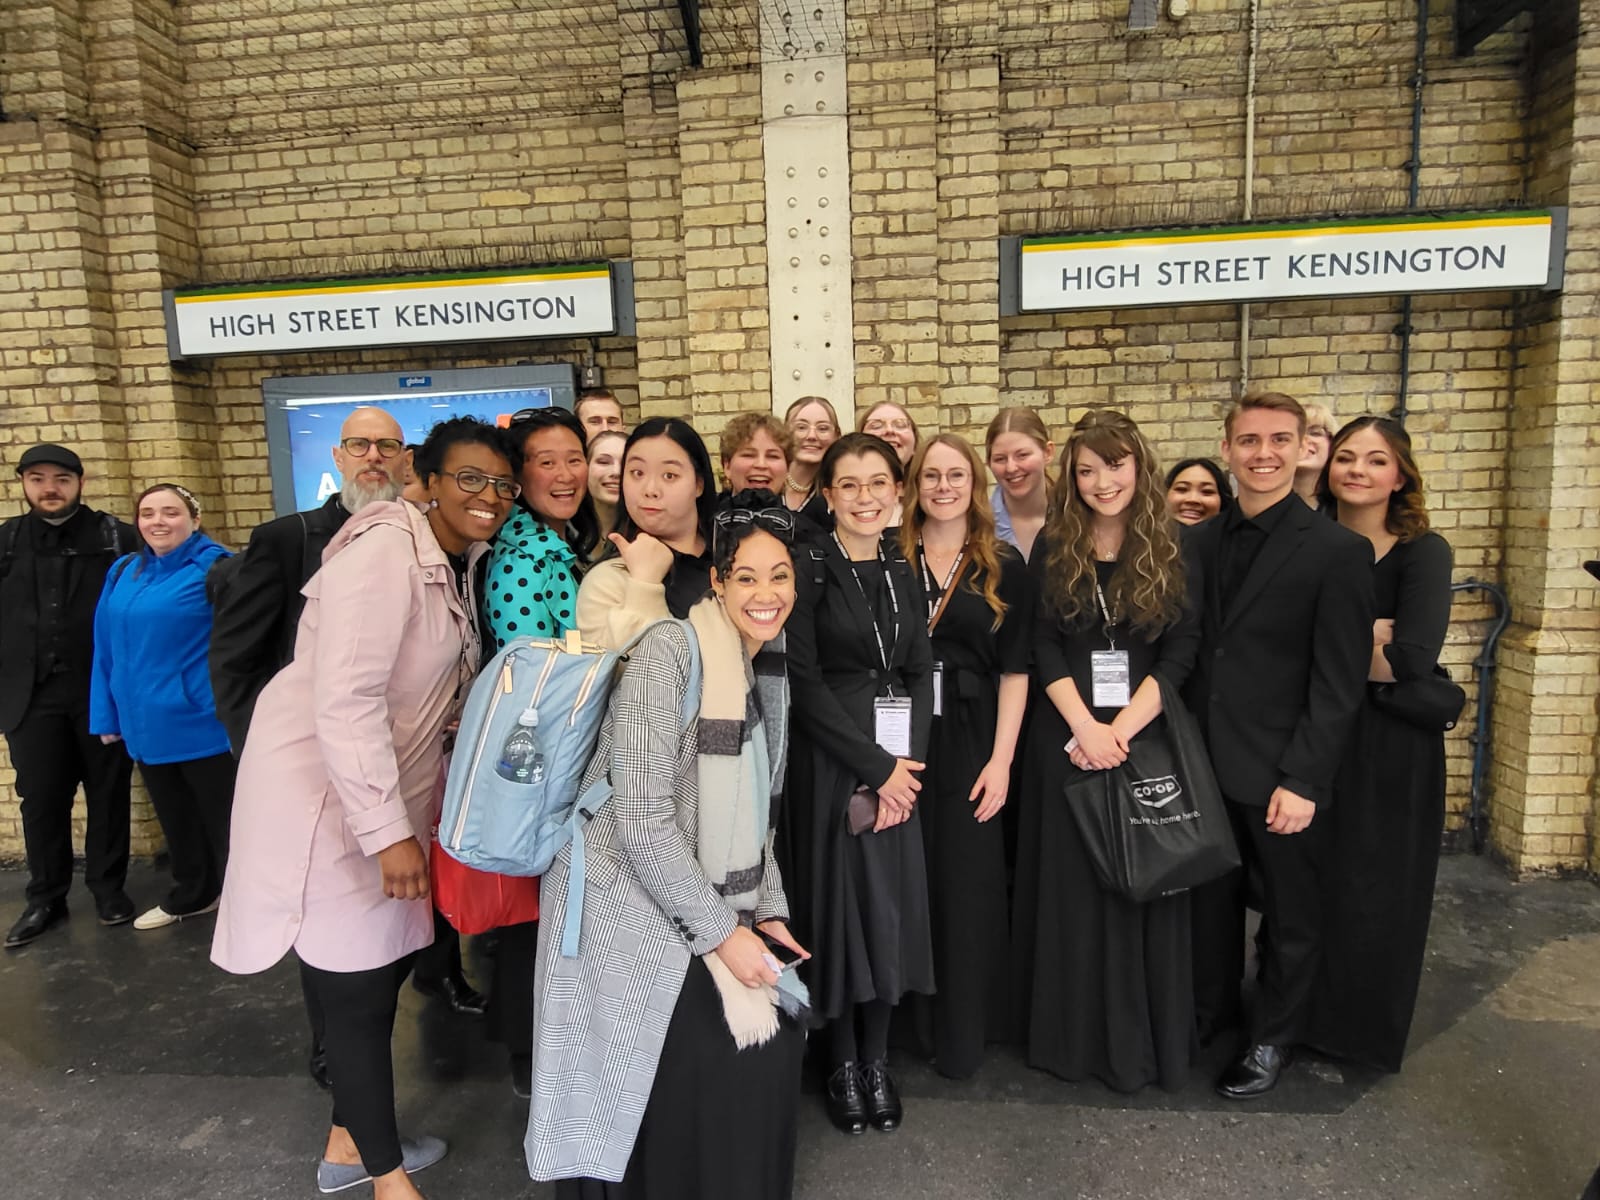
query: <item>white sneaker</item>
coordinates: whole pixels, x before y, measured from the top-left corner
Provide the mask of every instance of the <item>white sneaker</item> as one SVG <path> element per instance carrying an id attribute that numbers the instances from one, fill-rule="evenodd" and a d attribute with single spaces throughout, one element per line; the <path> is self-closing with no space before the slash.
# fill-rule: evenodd
<path id="1" fill-rule="evenodd" d="M 133 925 L 134 930 L 146 931 L 164 928 L 189 918 L 217 912 L 220 902 L 218 898 L 205 907 L 192 913 L 182 914 L 172 914 L 159 905 L 147 911 L 134 920 Z"/>

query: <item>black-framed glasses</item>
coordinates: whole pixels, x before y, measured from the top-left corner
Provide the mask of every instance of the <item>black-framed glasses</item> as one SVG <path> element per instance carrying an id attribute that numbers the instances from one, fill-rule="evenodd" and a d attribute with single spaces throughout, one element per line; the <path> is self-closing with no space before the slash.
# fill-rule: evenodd
<path id="1" fill-rule="evenodd" d="M 522 485 L 517 481 L 507 477 L 491 476 L 475 469 L 467 468 L 453 472 L 438 472 L 452 478 L 461 490 L 470 495 L 476 495 L 482 493 L 486 487 L 492 484 L 497 495 L 508 500 L 515 500 L 522 494 Z"/>
<path id="2" fill-rule="evenodd" d="M 792 539 L 796 526 L 796 520 L 793 512 L 783 506 L 759 509 L 739 508 L 725 509 L 714 514 L 714 539 L 720 543 L 732 530 L 748 525 L 756 525 L 786 540 Z"/>
<path id="3" fill-rule="evenodd" d="M 341 439 L 340 445 L 348 453 L 357 457 L 365 456 L 372 447 L 376 446 L 381 457 L 387 459 L 392 458 L 405 449 L 405 444 L 402 440 L 391 438 L 372 439 L 363 437 L 349 437 Z"/>

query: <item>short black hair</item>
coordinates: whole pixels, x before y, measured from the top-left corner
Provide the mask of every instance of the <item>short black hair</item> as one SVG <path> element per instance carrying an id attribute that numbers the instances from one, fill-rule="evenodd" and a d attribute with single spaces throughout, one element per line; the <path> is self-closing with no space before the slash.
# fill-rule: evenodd
<path id="1" fill-rule="evenodd" d="M 512 423 L 508 432 L 520 455 L 531 435 L 544 429 L 561 428 L 575 435 L 587 461 L 588 439 L 585 428 L 575 413 L 563 407 L 553 406 L 531 410 L 524 419 Z M 584 494 L 577 511 L 562 532 L 563 539 L 579 559 L 586 559 L 600 540 L 600 521 L 592 499 L 587 490 L 587 473 L 583 480 Z M 525 509 L 543 521 L 544 517 L 533 508 L 529 494 L 525 491 L 517 502 Z"/>
<path id="2" fill-rule="evenodd" d="M 625 444 L 622 460 L 625 480 L 627 459 L 638 442 L 650 438 L 665 436 L 674 441 L 687 455 L 702 489 L 697 501 L 697 529 L 709 552 L 712 540 L 712 523 L 717 504 L 717 487 L 710 456 L 704 441 L 692 425 L 680 417 L 655 416 L 642 421 L 629 435 Z M 626 539 L 633 539 L 640 530 L 628 511 L 625 494 L 619 508 L 616 532 Z"/>
<path id="3" fill-rule="evenodd" d="M 1232 490 L 1227 473 L 1216 461 L 1208 457 L 1193 457 L 1184 459 L 1175 464 L 1168 472 L 1165 479 L 1165 486 L 1169 491 L 1180 474 L 1193 467 L 1199 467 L 1205 470 L 1211 475 L 1217 486 L 1219 494 L 1226 500 L 1232 497 Z"/>
<path id="4" fill-rule="evenodd" d="M 505 430 L 474 417 L 463 416 L 448 419 L 435 424 L 415 453 L 413 461 L 414 474 L 424 483 L 441 472 L 449 450 L 458 445 L 480 444 L 507 459 L 513 476 L 519 476 L 522 464 L 520 448 Z"/>
<path id="5" fill-rule="evenodd" d="M 903 483 L 905 478 L 904 466 L 900 461 L 897 451 L 883 439 L 875 435 L 857 432 L 844 435 L 834 442 L 825 452 L 818 469 L 817 480 L 819 487 L 831 488 L 834 474 L 839 460 L 846 455 L 857 455 L 876 454 L 883 457 L 896 483 Z"/>

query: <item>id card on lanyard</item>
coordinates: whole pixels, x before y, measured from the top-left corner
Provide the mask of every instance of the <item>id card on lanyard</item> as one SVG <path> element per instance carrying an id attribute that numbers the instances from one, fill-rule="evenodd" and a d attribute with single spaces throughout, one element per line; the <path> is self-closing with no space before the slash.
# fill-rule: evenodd
<path id="1" fill-rule="evenodd" d="M 886 645 L 879 624 L 876 609 L 867 594 L 856 567 L 835 532 L 832 536 L 856 584 L 871 623 L 885 686 L 890 692 L 889 696 L 874 697 L 874 741 L 886 752 L 898 758 L 909 758 L 911 753 L 912 705 L 910 698 L 892 696 L 892 684 L 888 683 L 891 667 L 889 648 L 898 643 L 900 632 L 900 612 L 897 594 L 880 543 L 878 556 L 891 606 L 894 624 L 892 641 Z"/>
<path id="2" fill-rule="evenodd" d="M 1131 671 L 1128 651 L 1115 648 L 1113 625 L 1103 591 L 1096 580 L 1096 594 L 1104 623 L 1103 630 L 1108 642 L 1109 650 L 1091 652 L 1091 705 L 1097 708 L 1123 708 L 1131 702 Z"/>
<path id="3" fill-rule="evenodd" d="M 929 607 L 928 632 L 932 635 L 945 611 L 968 556 L 968 547 L 964 544 L 948 573 L 936 599 L 925 550 L 919 542 L 919 555 L 924 585 Z M 935 660 L 932 673 L 933 702 L 932 715 L 936 717 L 944 715 L 942 702 L 944 675 L 944 663 Z"/>

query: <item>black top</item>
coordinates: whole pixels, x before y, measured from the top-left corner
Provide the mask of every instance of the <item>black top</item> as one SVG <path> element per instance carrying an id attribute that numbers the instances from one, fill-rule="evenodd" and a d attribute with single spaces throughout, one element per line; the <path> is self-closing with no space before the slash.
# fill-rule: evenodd
<path id="1" fill-rule="evenodd" d="M 667 606 L 672 616 L 679 619 L 686 618 L 690 609 L 710 591 L 710 574 L 712 559 L 709 549 L 699 557 L 673 550 L 673 564 L 663 581 Z"/>
<path id="2" fill-rule="evenodd" d="M 786 629 L 793 719 L 815 743 L 843 763 L 858 780 L 876 788 L 894 771 L 895 759 L 874 742 L 874 698 L 891 695 L 912 698 L 912 759 L 923 760 L 932 717 L 932 659 L 921 589 L 909 564 L 896 552 L 891 535 L 884 535 L 885 568 L 876 561 L 848 562 L 831 537 L 800 551 L 811 563 L 799 571 L 796 605 Z M 890 663 L 884 672 L 874 631 L 874 615 Z M 885 582 L 886 575 L 899 606 L 898 637 Z"/>
<path id="3" fill-rule="evenodd" d="M 350 516 L 337 492 L 319 508 L 271 520 L 255 528 L 241 554 L 222 561 L 224 584 L 218 588 L 208 574 L 208 596 L 213 602 L 213 621 L 208 661 L 217 714 L 236 753 L 241 751 L 257 698 L 269 680 L 293 658 L 298 622 L 305 603 L 300 591 L 320 567 L 323 552 Z"/>
<path id="4" fill-rule="evenodd" d="M 91 670 L 94 614 L 107 572 L 117 557 L 140 547 L 135 529 L 111 516 L 81 505 L 69 519 L 53 527 L 32 510 L 0 525 L 0 641 L 0 731 L 10 732 L 22 721 L 33 696 L 35 683 L 52 676 L 66 677 L 87 703 Z"/>
<path id="5" fill-rule="evenodd" d="M 1029 565 L 1042 591 L 1035 628 L 1035 665 L 1039 683 L 1043 688 L 1063 678 L 1072 678 L 1080 697 L 1098 722 L 1109 723 L 1120 709 L 1093 706 L 1091 653 L 1111 649 L 1101 613 L 1083 614 L 1069 625 L 1045 600 L 1047 554 L 1034 553 Z M 1129 697 L 1151 673 L 1165 679 L 1175 689 L 1182 687 L 1193 668 L 1201 637 L 1200 617 L 1192 596 L 1176 623 L 1157 633 L 1138 631 L 1124 620 L 1111 627 L 1116 649 L 1129 653 Z M 1095 562 L 1095 571 L 1102 590 L 1108 590 L 1118 563 Z"/>
<path id="6" fill-rule="evenodd" d="M 1034 586 L 1026 563 L 1014 547 L 1003 543 L 998 546 L 1001 570 L 997 590 L 1006 608 L 999 630 L 994 629 L 994 614 L 980 591 L 973 588 L 978 566 L 970 561 L 964 568 L 931 640 L 934 658 L 948 674 L 943 685 L 948 698 L 953 687 L 962 689 L 981 678 L 992 688 L 998 674 L 1027 674 L 1030 668 L 1033 621 Z M 927 601 L 923 612 L 929 616 L 941 593 L 944 580 L 933 580 L 925 563 L 919 564 Z M 964 682 L 962 672 L 969 673 L 976 679 Z"/>
<path id="7" fill-rule="evenodd" d="M 1283 518 L 1291 503 L 1303 505 L 1303 501 L 1291 490 L 1288 495 L 1252 518 L 1245 516 L 1236 503 L 1221 515 L 1221 549 L 1219 559 L 1219 596 L 1224 606 L 1231 604 L 1261 549 Z"/>
<path id="8" fill-rule="evenodd" d="M 1373 567 L 1374 618 L 1395 620 L 1393 640 L 1383 651 L 1398 681 L 1427 677 L 1434 672 L 1448 627 L 1452 601 L 1451 585 L 1452 555 L 1450 544 L 1437 533 L 1429 532 L 1412 541 L 1396 543 Z"/>

